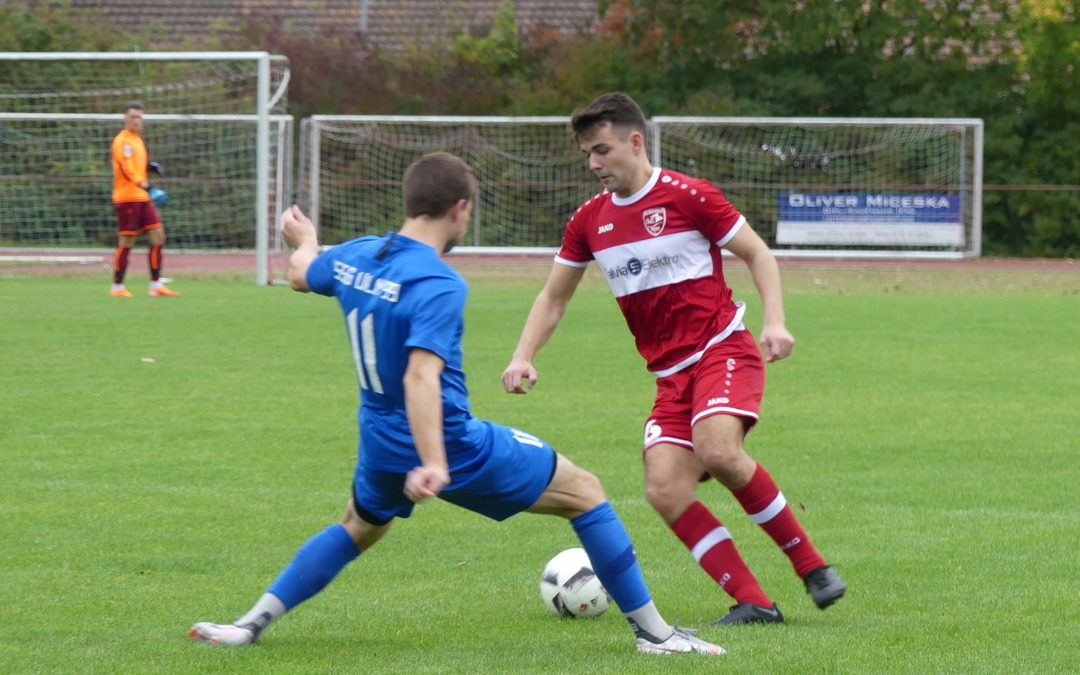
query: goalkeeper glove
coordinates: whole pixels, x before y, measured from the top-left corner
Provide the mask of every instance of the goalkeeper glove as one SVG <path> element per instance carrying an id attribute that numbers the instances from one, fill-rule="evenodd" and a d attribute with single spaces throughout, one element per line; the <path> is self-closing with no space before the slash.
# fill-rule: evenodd
<path id="1" fill-rule="evenodd" d="M 156 206 L 164 206 L 168 204 L 170 200 L 169 196 L 164 190 L 155 187 L 149 189 L 149 196 Z"/>
<path id="2" fill-rule="evenodd" d="M 159 176 L 163 176 L 164 174 L 163 168 L 161 166 L 158 162 L 149 162 L 147 166 L 147 170 L 158 175 Z"/>

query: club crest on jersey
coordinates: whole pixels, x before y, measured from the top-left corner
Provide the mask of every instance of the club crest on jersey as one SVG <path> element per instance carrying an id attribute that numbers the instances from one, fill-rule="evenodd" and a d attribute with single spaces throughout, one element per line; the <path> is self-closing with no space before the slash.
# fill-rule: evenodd
<path id="1" fill-rule="evenodd" d="M 666 225 L 666 208 L 663 207 L 647 208 L 642 212 L 643 224 L 647 232 L 654 237 L 659 235 L 664 229 Z"/>

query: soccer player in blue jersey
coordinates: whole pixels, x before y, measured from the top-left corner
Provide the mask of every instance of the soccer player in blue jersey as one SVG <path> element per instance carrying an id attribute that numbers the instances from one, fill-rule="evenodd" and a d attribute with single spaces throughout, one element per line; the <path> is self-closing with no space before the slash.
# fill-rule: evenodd
<path id="1" fill-rule="evenodd" d="M 241 646 L 256 641 L 268 625 L 321 590 L 349 563 L 381 539 L 396 519 L 410 517 L 415 504 L 433 496 L 499 521 L 524 511 L 568 518 L 602 583 L 629 620 L 639 652 L 657 654 L 684 652 L 722 655 L 724 649 L 696 638 L 693 631 L 669 625 L 654 607 L 626 530 L 604 495 L 600 481 L 533 435 L 471 416 L 462 366 L 463 313 L 468 289 L 463 278 L 439 258 L 465 237 L 476 192 L 476 179 L 465 161 L 444 152 L 422 156 L 406 170 L 403 185 L 406 219 L 398 232 L 352 240 L 320 254 L 315 227 L 295 205 L 282 216 L 283 236 L 294 250 L 287 275 L 292 289 L 336 297 L 343 313 L 360 389 L 360 444 L 351 497 L 341 520 L 310 538 L 250 610 L 231 624 L 196 623 L 187 634 L 197 641 Z"/>

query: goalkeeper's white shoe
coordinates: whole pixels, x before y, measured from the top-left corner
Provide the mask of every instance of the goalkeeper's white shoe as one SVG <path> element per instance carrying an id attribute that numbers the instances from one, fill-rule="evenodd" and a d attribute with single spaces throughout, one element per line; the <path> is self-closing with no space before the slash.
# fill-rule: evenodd
<path id="1" fill-rule="evenodd" d="M 200 622 L 193 625 L 187 634 L 192 639 L 198 642 L 229 645 L 244 645 L 253 643 L 256 639 L 256 633 L 250 629 L 241 627 L 231 624 L 224 625 L 206 622 Z"/>
<path id="2" fill-rule="evenodd" d="M 673 635 L 661 642 L 654 642 L 643 636 L 637 637 L 637 650 L 642 653 L 653 654 L 692 653 L 715 655 L 721 655 L 727 653 L 723 647 L 706 642 L 696 637 L 696 631 L 675 625 Z"/>

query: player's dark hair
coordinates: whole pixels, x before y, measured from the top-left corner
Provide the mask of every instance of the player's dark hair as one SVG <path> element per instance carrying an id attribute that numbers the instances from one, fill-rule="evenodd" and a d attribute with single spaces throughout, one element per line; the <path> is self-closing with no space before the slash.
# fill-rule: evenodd
<path id="1" fill-rule="evenodd" d="M 141 101 L 135 100 L 128 102 L 125 106 L 125 114 L 132 109 L 136 109 L 142 111 L 146 110 L 145 109 L 144 105 Z"/>
<path id="2" fill-rule="evenodd" d="M 411 218 L 425 216 L 435 218 L 445 215 L 455 203 L 462 199 L 473 201 L 477 191 L 477 182 L 472 168 L 466 162 L 452 154 L 444 152 L 437 152 L 423 155 L 406 169 L 403 181 L 403 193 L 406 217 Z"/>
<path id="3" fill-rule="evenodd" d="M 595 127 L 609 121 L 612 127 L 623 133 L 635 130 L 646 136 L 646 122 L 643 112 L 634 100 L 621 92 L 611 92 L 599 96 L 586 106 L 574 110 L 571 116 L 571 125 L 577 139 L 592 131 Z"/>

